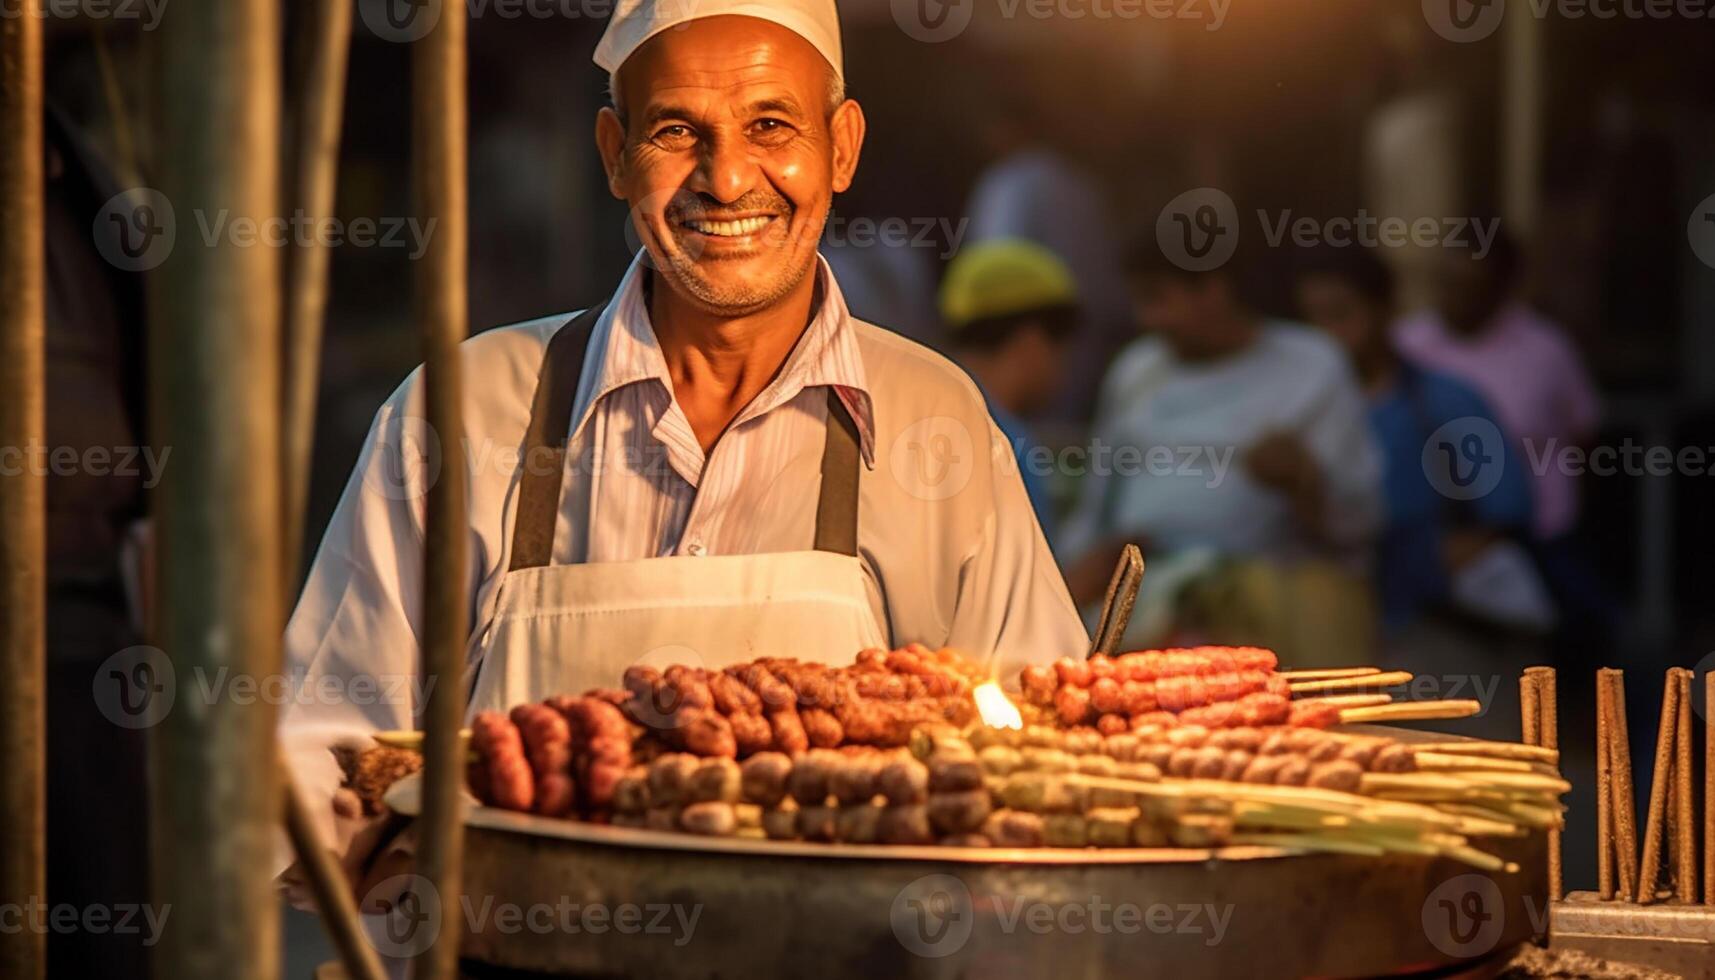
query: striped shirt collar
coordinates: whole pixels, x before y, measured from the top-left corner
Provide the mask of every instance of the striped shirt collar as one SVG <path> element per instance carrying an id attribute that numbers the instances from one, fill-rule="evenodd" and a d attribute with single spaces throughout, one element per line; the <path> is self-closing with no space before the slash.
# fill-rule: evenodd
<path id="1" fill-rule="evenodd" d="M 701 470 L 702 450 L 690 436 L 690 426 L 676 402 L 671 400 L 672 384 L 645 302 L 646 253 L 640 250 L 595 326 L 579 386 L 570 438 L 575 439 L 598 403 L 626 385 L 654 381 L 669 398 L 668 409 L 655 421 L 654 434 L 668 445 L 674 460 L 679 471 Z M 729 431 L 792 400 L 807 387 L 832 385 L 857 425 L 863 462 L 873 470 L 875 463 L 873 401 L 865 375 L 854 323 L 830 268 L 818 254 L 817 267 L 821 296 L 820 306 L 776 378 L 736 416 Z"/>

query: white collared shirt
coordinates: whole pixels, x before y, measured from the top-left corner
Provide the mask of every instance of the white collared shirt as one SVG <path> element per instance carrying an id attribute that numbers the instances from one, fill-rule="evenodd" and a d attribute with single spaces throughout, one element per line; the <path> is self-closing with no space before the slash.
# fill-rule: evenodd
<path id="1" fill-rule="evenodd" d="M 553 557 L 555 563 L 619 561 L 671 555 L 733 555 L 806 550 L 811 547 L 830 384 L 859 423 L 861 455 L 858 543 L 874 611 L 893 644 L 951 645 L 986 658 L 1009 680 L 1020 665 L 1081 652 L 1089 641 L 1026 498 L 1011 452 L 970 379 L 950 362 L 913 342 L 850 316 L 830 271 L 820 263 L 822 305 L 776 378 L 745 408 L 705 458 L 678 404 L 643 301 L 644 268 L 635 261 L 594 330 L 576 400 Z M 425 492 L 433 469 L 422 461 L 426 438 L 419 369 L 382 405 L 321 545 L 286 635 L 288 670 L 303 692 L 282 714 L 287 742 L 388 728 L 414 728 L 423 693 L 415 682 L 420 652 Z M 469 523 L 470 655 L 474 658 L 494 613 L 498 587 L 509 561 L 519 454 L 547 341 L 570 317 L 562 315 L 483 332 L 461 346 Z M 373 684 L 372 697 L 343 693 Z"/>

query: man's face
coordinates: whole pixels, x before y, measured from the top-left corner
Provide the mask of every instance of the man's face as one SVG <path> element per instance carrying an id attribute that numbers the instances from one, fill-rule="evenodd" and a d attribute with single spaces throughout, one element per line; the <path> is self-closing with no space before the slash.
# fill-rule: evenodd
<path id="1" fill-rule="evenodd" d="M 1386 326 L 1385 312 L 1348 281 L 1336 275 L 1317 273 L 1304 277 L 1297 286 L 1298 303 L 1306 321 L 1328 333 L 1354 356 L 1363 356 L 1380 338 Z"/>
<path id="2" fill-rule="evenodd" d="M 1143 328 L 1159 337 L 1181 356 L 1200 357 L 1211 342 L 1209 335 L 1219 311 L 1220 288 L 1210 276 L 1193 280 L 1164 275 L 1145 275 L 1133 283 L 1134 308 Z"/>
<path id="3" fill-rule="evenodd" d="M 1437 269 L 1436 289 L 1437 305 L 1450 326 L 1460 333 L 1477 333 L 1482 329 L 1505 300 L 1508 292 L 1508 285 L 1490 262 L 1480 261 L 1458 251 L 1443 257 Z"/>
<path id="4" fill-rule="evenodd" d="M 813 46 L 796 34 L 770 22 L 738 15 L 699 19 L 651 38 L 623 63 L 617 77 L 621 116 L 611 108 L 601 111 L 596 134 L 613 195 L 630 203 L 632 221 L 659 273 L 676 294 L 708 313 L 734 317 L 756 312 L 781 300 L 809 276 L 833 194 L 849 187 L 862 141 L 864 121 L 856 102 L 827 105 L 831 68 Z"/>
<path id="5" fill-rule="evenodd" d="M 1019 403 L 1014 410 L 1027 415 L 1045 410 L 1060 389 L 1066 343 L 1064 337 L 1047 324 L 1033 324 L 1018 331 L 1009 346 L 1007 356 L 1026 369 L 1020 373 L 1027 383 L 1018 393 Z"/>

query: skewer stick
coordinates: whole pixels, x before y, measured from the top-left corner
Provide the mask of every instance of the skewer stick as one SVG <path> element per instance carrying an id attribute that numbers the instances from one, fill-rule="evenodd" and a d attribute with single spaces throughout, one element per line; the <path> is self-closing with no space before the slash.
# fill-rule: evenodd
<path id="1" fill-rule="evenodd" d="M 1294 703 L 1315 704 L 1324 704 L 1347 708 L 1370 707 L 1394 703 L 1392 696 L 1383 693 L 1373 694 L 1354 694 L 1322 696 L 1299 699 Z"/>
<path id="2" fill-rule="evenodd" d="M 1526 675 L 1536 678 L 1538 701 L 1540 745 L 1550 749 L 1558 749 L 1558 719 L 1557 674 L 1553 667 L 1533 667 L 1526 670 Z M 1549 836 L 1550 901 L 1560 899 L 1564 893 L 1563 887 L 1562 834 L 1559 829 L 1551 829 Z"/>
<path id="3" fill-rule="evenodd" d="M 1672 821 L 1677 850 L 1675 889 L 1678 900 L 1687 903 L 1696 902 L 1698 897 L 1694 798 L 1693 793 L 1692 752 L 1691 671 L 1679 667 L 1674 673 L 1678 691 L 1678 710 L 1676 715 L 1675 760 L 1675 809 Z"/>
<path id="4" fill-rule="evenodd" d="M 1613 787 L 1612 772 L 1610 763 L 1613 740 L 1609 690 L 1610 678 L 1605 670 L 1597 670 L 1597 743 L 1596 747 L 1598 788 L 1598 896 L 1605 901 L 1612 900 L 1615 896 Z"/>
<path id="5" fill-rule="evenodd" d="M 1533 762 L 1557 767 L 1559 760 L 1559 751 L 1540 747 L 1507 742 L 1472 740 L 1414 743 L 1413 747 L 1419 752 L 1437 752 L 1467 756 L 1475 756 Z"/>
<path id="6" fill-rule="evenodd" d="M 1638 826 L 1631 754 L 1624 670 L 1610 668 L 1611 680 L 1609 691 L 1613 741 L 1610 746 L 1610 763 L 1613 779 L 1613 801 L 1619 898 L 1624 901 L 1634 901 L 1639 861 Z"/>
<path id="7" fill-rule="evenodd" d="M 1514 760 L 1477 756 L 1465 756 L 1449 753 L 1419 750 L 1414 753 L 1418 771 L 1494 771 L 1532 773 L 1540 773 L 1534 763 Z"/>
<path id="8" fill-rule="evenodd" d="M 1294 682 L 1290 684 L 1291 694 L 1298 694 L 1371 689 L 1396 686 L 1409 683 L 1415 675 L 1408 671 L 1392 671 L 1366 674 L 1348 677 Z"/>
<path id="9" fill-rule="evenodd" d="M 1464 718 L 1478 714 L 1483 708 L 1477 700 L 1435 700 L 1437 701 L 1405 702 L 1379 706 L 1346 709 L 1341 712 L 1341 723 L 1352 723 L 1380 721 L 1431 720 Z"/>
<path id="10" fill-rule="evenodd" d="M 1705 743 L 1705 770 L 1703 836 L 1704 857 L 1703 880 L 1704 885 L 1703 900 L 1706 905 L 1715 905 L 1715 668 L 1705 674 L 1704 707 Z"/>
<path id="11" fill-rule="evenodd" d="M 1279 676 L 1284 678 L 1290 683 L 1308 681 L 1340 679 L 1375 675 L 1381 673 L 1380 669 L 1375 667 L 1356 667 L 1354 668 L 1336 668 L 1283 671 L 1277 672 Z"/>
<path id="12" fill-rule="evenodd" d="M 1670 671 L 1666 678 L 1654 762 L 1640 874 L 1636 882 L 1635 899 L 1640 905 L 1654 902 L 1661 864 L 1664 826 L 1668 788 L 1673 778 L 1674 736 L 1678 712 L 1679 690 L 1676 676 Z"/>

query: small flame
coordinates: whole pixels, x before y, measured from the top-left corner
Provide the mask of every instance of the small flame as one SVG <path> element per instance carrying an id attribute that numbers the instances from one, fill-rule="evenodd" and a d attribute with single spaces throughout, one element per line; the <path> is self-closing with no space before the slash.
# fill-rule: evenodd
<path id="1" fill-rule="evenodd" d="M 1023 719 L 1018 709 L 1006 696 L 997 682 L 992 680 L 973 688 L 973 696 L 983 721 L 988 727 L 1010 729 L 1023 729 Z"/>

